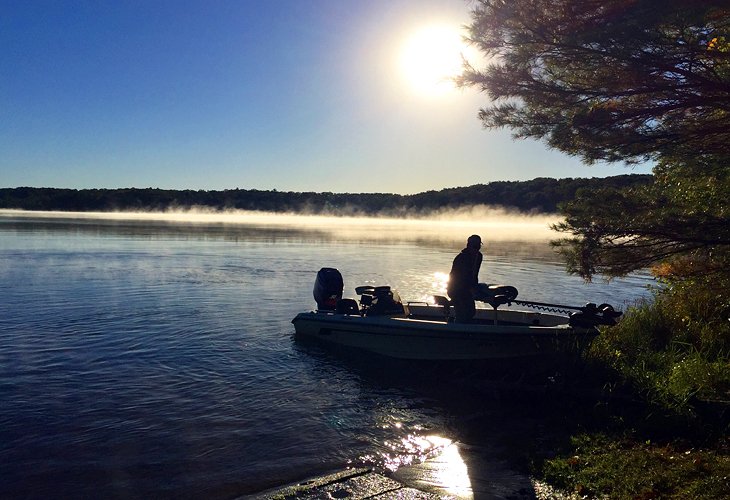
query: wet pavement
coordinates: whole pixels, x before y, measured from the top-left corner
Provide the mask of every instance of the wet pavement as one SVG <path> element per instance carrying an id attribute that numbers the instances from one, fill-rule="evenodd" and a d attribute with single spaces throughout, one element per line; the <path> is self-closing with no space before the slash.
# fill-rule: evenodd
<path id="1" fill-rule="evenodd" d="M 339 498 L 358 499 L 385 499 L 389 498 L 410 499 L 437 499 L 441 496 L 408 487 L 399 482 L 366 468 L 350 469 L 308 480 L 301 483 L 276 490 L 244 498 L 260 500 L 320 499 L 335 499 Z"/>
<path id="2" fill-rule="evenodd" d="M 438 456 L 418 464 L 401 467 L 393 473 L 384 474 L 369 468 L 352 468 L 317 477 L 295 484 L 240 498 L 257 500 L 344 499 L 445 499 L 465 500 L 469 499 L 520 500 L 534 499 L 545 500 L 566 500 L 580 497 L 572 495 L 566 495 L 511 469 L 507 464 L 482 458 L 483 450 L 471 448 L 454 442 Z"/>
<path id="3" fill-rule="evenodd" d="M 453 443 L 443 449 L 440 454 L 423 462 L 400 468 L 393 473 L 393 478 L 412 487 L 437 494 L 439 498 L 470 499 L 537 499 L 531 478 L 516 471 L 505 462 L 495 458 L 488 449 L 466 445 L 461 443 Z"/>

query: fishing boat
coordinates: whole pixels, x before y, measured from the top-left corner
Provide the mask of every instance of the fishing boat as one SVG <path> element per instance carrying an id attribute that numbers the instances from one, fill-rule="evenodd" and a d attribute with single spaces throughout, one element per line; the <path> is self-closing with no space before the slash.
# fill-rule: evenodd
<path id="1" fill-rule="evenodd" d="M 476 317 L 469 323 L 457 323 L 454 319 L 452 306 L 446 297 L 436 295 L 431 302 L 403 302 L 396 291 L 387 286 L 364 286 L 354 289 L 360 300 L 342 298 L 343 282 L 340 272 L 333 268 L 321 268 L 316 277 L 313 293 L 317 306 L 316 310 L 300 313 L 292 320 L 296 337 L 326 344 L 365 351 L 392 358 L 408 360 L 459 361 L 537 359 L 577 352 L 586 346 L 598 333 L 598 325 L 613 325 L 621 313 L 608 304 L 588 304 L 581 307 L 517 300 L 518 290 L 512 286 L 480 284 L 475 299 L 492 307 L 478 307 Z M 513 305 L 523 308 L 511 309 Z"/>

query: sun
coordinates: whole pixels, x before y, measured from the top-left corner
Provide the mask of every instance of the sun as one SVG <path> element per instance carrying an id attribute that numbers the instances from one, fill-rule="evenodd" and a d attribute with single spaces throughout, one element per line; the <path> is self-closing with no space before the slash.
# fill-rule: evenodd
<path id="1" fill-rule="evenodd" d="M 424 27 L 413 32 L 404 40 L 399 54 L 398 65 L 402 75 L 409 88 L 421 95 L 432 97 L 447 94 L 454 91 L 455 87 L 453 78 L 461 73 L 463 61 L 467 49 L 458 30 L 452 26 L 442 25 L 432 25 Z"/>

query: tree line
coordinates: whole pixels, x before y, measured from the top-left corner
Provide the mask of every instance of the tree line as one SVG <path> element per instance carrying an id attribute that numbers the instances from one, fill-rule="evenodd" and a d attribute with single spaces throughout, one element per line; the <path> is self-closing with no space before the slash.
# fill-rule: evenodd
<path id="1" fill-rule="evenodd" d="M 580 190 L 606 188 L 628 188 L 646 185 L 652 182 L 652 175 L 628 174 L 604 178 L 538 178 L 527 181 L 501 181 L 462 187 L 433 190 L 411 195 L 374 193 L 290 192 L 271 190 L 241 189 L 217 190 L 169 190 L 152 188 L 96 189 L 73 189 L 22 187 L 0 189 L 0 208 L 45 211 L 163 211 L 173 209 L 205 208 L 218 211 L 234 209 L 271 212 L 343 215 L 399 215 L 461 208 L 478 205 L 498 206 L 523 212 L 544 213 L 556 213 L 561 205 L 575 199 Z"/>

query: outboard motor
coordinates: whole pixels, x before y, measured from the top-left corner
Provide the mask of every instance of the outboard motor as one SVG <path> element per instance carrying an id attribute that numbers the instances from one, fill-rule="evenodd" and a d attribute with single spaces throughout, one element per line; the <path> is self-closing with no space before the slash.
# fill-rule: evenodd
<path id="1" fill-rule="evenodd" d="M 325 311 L 336 311 L 337 303 L 342 297 L 344 284 L 341 273 L 336 268 L 321 268 L 317 274 L 313 291 L 313 295 L 316 302 L 318 310 Z"/>

